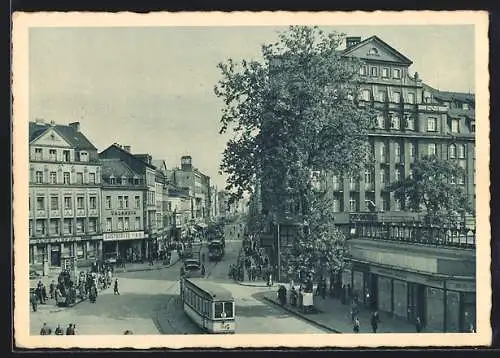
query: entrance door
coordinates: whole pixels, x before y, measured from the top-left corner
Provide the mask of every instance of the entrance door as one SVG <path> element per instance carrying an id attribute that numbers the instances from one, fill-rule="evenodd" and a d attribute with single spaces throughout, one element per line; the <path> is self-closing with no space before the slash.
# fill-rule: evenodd
<path id="1" fill-rule="evenodd" d="M 408 290 L 408 320 L 415 321 L 418 316 L 424 324 L 425 316 L 425 286 L 415 283 L 409 283 Z"/>
<path id="2" fill-rule="evenodd" d="M 51 254 L 51 266 L 60 266 L 61 263 L 60 258 L 60 251 L 53 251 L 52 249 Z"/>
<path id="3" fill-rule="evenodd" d="M 378 309 L 378 277 L 374 274 L 369 274 L 369 286 L 368 288 L 370 297 L 369 306 L 372 310 L 374 310 Z"/>

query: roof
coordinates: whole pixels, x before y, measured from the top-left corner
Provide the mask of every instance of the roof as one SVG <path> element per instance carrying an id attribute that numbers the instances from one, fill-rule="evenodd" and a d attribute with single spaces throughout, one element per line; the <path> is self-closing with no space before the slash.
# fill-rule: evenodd
<path id="1" fill-rule="evenodd" d="M 29 122 L 29 138 L 30 142 L 39 137 L 49 129 L 53 129 L 60 135 L 73 147 L 77 149 L 84 149 L 97 150 L 97 148 L 88 140 L 84 134 L 67 125 L 54 125 L 45 123 Z"/>
<path id="2" fill-rule="evenodd" d="M 157 168 L 158 170 L 162 170 L 164 166 L 166 166 L 165 160 L 157 160 L 153 159 L 151 162 L 151 164 Z"/>
<path id="3" fill-rule="evenodd" d="M 100 158 L 106 158 L 104 157 L 111 156 L 116 157 L 116 155 L 120 155 L 122 159 L 124 154 L 126 156 L 138 162 L 139 162 L 149 168 L 154 169 L 156 168 L 152 165 L 143 160 L 140 156 L 144 156 L 144 154 L 135 155 L 129 152 L 124 149 L 119 145 L 116 143 L 114 143 L 98 154 Z M 107 154 L 111 152 L 111 155 Z"/>
<path id="4" fill-rule="evenodd" d="M 452 108 L 448 109 L 448 115 L 451 117 L 455 118 L 462 117 L 466 117 L 470 118 L 474 120 L 475 118 L 475 111 L 473 110 L 466 110 L 455 108 Z"/>
<path id="5" fill-rule="evenodd" d="M 377 42 L 381 45 L 389 52 L 396 57 L 398 57 L 402 62 L 408 64 L 406 65 L 410 65 L 414 62 L 408 58 L 381 39 L 378 37 L 374 35 L 358 43 L 357 44 L 343 50 L 342 55 L 346 56 L 347 55 L 357 49 L 358 49 L 368 43 L 373 41 Z"/>
<path id="6" fill-rule="evenodd" d="M 128 165 L 119 159 L 112 158 L 114 159 L 100 159 L 101 164 L 102 166 L 101 171 L 103 177 L 108 177 L 112 175 L 116 177 L 123 177 L 121 176 L 131 177 L 137 175 Z"/>
<path id="7" fill-rule="evenodd" d="M 201 279 L 187 279 L 185 280 L 191 283 L 207 293 L 213 298 L 219 300 L 233 300 L 232 293 L 228 290 L 211 282 L 210 282 L 205 279 L 199 278 Z"/>

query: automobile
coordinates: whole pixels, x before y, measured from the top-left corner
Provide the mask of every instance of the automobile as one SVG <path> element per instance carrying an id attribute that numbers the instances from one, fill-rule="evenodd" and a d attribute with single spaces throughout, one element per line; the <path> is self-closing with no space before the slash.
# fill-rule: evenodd
<path id="1" fill-rule="evenodd" d="M 197 278 L 204 277 L 204 273 L 202 273 L 202 268 L 199 263 L 185 263 L 184 268 L 184 274 L 186 278 Z"/>

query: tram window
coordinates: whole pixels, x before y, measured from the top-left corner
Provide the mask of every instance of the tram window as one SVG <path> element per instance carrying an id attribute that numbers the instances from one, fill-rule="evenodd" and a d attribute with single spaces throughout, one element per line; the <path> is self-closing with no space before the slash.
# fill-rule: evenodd
<path id="1" fill-rule="evenodd" d="M 219 302 L 215 303 L 215 318 L 221 318 L 222 316 L 223 307 L 223 303 L 222 302 Z"/>
<path id="2" fill-rule="evenodd" d="M 227 318 L 232 318 L 233 316 L 233 303 L 231 302 L 228 302 L 224 303 L 224 310 Z"/>

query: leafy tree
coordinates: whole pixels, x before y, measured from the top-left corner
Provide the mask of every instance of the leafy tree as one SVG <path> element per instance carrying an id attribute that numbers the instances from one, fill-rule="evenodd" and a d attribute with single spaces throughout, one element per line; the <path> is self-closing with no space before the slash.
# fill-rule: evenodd
<path id="1" fill-rule="evenodd" d="M 310 223 L 310 233 L 303 238 L 311 245 L 319 247 L 324 240 L 333 238 L 320 223 L 323 218 L 316 220 L 319 201 L 312 197 L 311 171 L 326 172 L 336 168 L 344 173 L 359 173 L 364 166 L 369 154 L 367 134 L 374 121 L 374 115 L 369 109 L 358 107 L 357 96 L 359 89 L 359 61 L 343 57 L 338 49 L 344 38 L 343 34 L 333 33 L 326 34 L 317 27 L 291 26 L 288 31 L 279 34 L 279 41 L 262 46 L 262 61 L 242 61 L 238 63 L 230 59 L 218 66 L 221 71 L 222 77 L 215 87 L 215 94 L 224 101 L 220 133 L 232 132 L 233 136 L 228 142 L 223 155 L 221 170 L 228 174 L 227 189 L 231 194 L 231 200 L 240 199 L 245 191 L 252 192 L 256 184 L 260 183 L 263 206 L 273 213 L 283 213 L 287 208 L 287 200 L 292 195 L 304 219 Z M 315 254 L 305 261 L 310 262 L 315 261 Z"/>
<path id="2" fill-rule="evenodd" d="M 434 156 L 429 157 L 427 156 L 413 164 L 411 176 L 391 185 L 390 190 L 394 192 L 395 198 L 406 204 L 407 208 L 417 212 L 424 211 L 428 222 L 438 225 L 443 224 L 457 224 L 464 215 L 473 213 L 473 209 L 466 192 L 464 186 L 456 184 L 459 180 L 465 176 L 465 171 L 455 162 L 451 160 L 443 160 Z"/>

